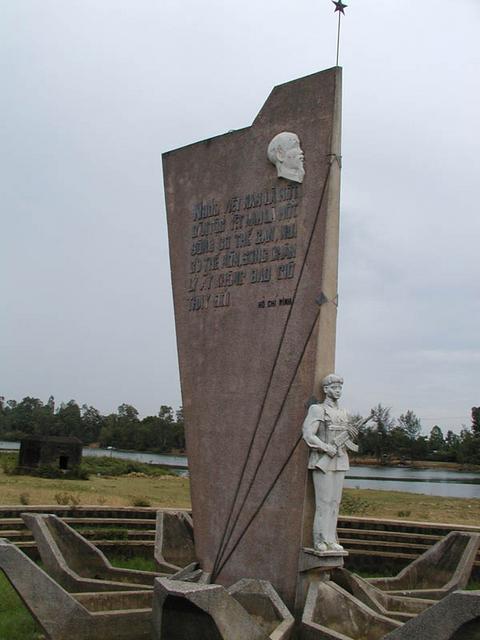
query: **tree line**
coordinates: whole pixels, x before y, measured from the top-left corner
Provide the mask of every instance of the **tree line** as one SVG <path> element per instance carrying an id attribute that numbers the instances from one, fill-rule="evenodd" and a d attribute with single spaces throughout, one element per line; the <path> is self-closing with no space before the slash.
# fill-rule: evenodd
<path id="1" fill-rule="evenodd" d="M 140 419 L 136 408 L 128 404 L 121 404 L 115 413 L 103 415 L 94 407 L 85 404 L 80 407 L 74 399 L 57 407 L 52 396 L 45 405 L 39 398 L 27 397 L 19 402 L 0 397 L 0 440 L 18 440 L 27 435 L 78 437 L 84 445 L 99 443 L 101 447 L 107 447 L 160 453 L 181 452 L 185 450 L 184 424 L 182 410 L 174 411 L 171 407 L 162 405 L 157 415 Z"/>
<path id="2" fill-rule="evenodd" d="M 390 409 L 379 404 L 371 410 L 372 420 L 361 428 L 357 441 L 359 445 L 359 456 L 372 456 L 379 462 L 387 462 L 393 459 L 416 460 L 427 460 L 447 462 L 455 462 L 461 464 L 480 464 L 480 407 L 473 407 L 471 411 L 471 427 L 463 426 L 459 434 L 449 429 L 445 435 L 440 427 L 435 424 L 428 435 L 422 435 L 422 428 L 420 420 L 413 411 L 409 410 L 396 419 L 392 416 Z M 361 415 L 355 417 L 361 420 Z"/>
<path id="3" fill-rule="evenodd" d="M 19 402 L 0 397 L 0 440 L 18 440 L 27 435 L 54 436 L 76 436 L 86 445 L 97 443 L 101 446 L 162 453 L 181 452 L 185 450 L 184 420 L 182 410 L 174 411 L 170 406 L 162 405 L 157 415 L 140 419 L 136 408 L 128 404 L 121 404 L 115 413 L 103 415 L 95 408 L 85 404 L 80 406 L 73 400 L 56 406 L 53 396 L 45 404 L 37 398 L 27 397 Z M 359 456 L 373 457 L 380 463 L 394 460 L 428 460 L 469 464 L 480 464 L 480 407 L 473 407 L 471 411 L 471 426 L 462 428 L 459 434 L 449 429 L 445 435 L 439 426 L 434 426 L 428 435 L 423 435 L 420 419 L 410 409 L 398 418 L 393 417 L 390 409 L 379 404 L 371 410 L 371 420 L 361 428 L 357 440 L 359 447 Z M 360 420 L 362 416 L 355 416 L 355 420 Z"/>

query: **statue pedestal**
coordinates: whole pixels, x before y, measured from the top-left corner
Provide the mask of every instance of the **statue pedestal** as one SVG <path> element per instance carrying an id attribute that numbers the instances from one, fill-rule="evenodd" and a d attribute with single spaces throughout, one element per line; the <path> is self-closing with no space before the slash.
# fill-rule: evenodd
<path id="1" fill-rule="evenodd" d="M 330 579 L 330 573 L 333 569 L 343 567 L 344 563 L 344 557 L 349 555 L 347 551 L 331 551 L 319 552 L 312 548 L 305 547 L 300 550 L 299 567 L 299 575 L 297 583 L 296 599 L 295 604 L 295 616 L 297 620 L 301 619 L 305 603 L 308 590 L 311 583 L 327 581 Z"/>

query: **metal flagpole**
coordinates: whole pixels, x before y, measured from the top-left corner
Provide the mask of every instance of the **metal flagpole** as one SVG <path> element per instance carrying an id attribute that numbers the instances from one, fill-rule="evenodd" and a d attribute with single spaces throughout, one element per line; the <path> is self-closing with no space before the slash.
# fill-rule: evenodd
<path id="1" fill-rule="evenodd" d="M 341 25 L 341 15 L 345 15 L 344 10 L 348 5 L 344 4 L 341 0 L 331 0 L 335 6 L 335 12 L 339 12 L 338 19 L 337 41 L 336 58 L 336 66 L 338 66 L 339 62 L 340 35 Z"/>

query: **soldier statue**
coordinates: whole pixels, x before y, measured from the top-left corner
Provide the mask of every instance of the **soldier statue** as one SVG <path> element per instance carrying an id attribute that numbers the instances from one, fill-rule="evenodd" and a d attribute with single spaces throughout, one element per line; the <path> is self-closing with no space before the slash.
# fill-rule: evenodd
<path id="1" fill-rule="evenodd" d="M 319 552 L 334 551 L 340 552 L 344 549 L 338 542 L 336 531 L 345 473 L 349 468 L 348 450 L 355 452 L 359 449 L 353 441 L 361 424 L 365 424 L 370 418 L 355 424 L 345 409 L 339 408 L 338 404 L 343 388 L 343 378 L 334 374 L 329 374 L 321 381 L 325 397 L 324 403 L 311 405 L 303 425 L 303 438 L 310 449 L 308 468 L 312 470 L 315 495 L 315 514 L 313 528 L 313 539 L 314 549 Z"/>

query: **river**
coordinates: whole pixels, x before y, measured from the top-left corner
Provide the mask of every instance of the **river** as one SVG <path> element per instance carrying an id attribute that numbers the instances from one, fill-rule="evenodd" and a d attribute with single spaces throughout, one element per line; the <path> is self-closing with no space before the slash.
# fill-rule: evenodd
<path id="1" fill-rule="evenodd" d="M 386 490 L 393 490 L 447 497 L 480 498 L 480 473 L 455 471 L 444 469 L 372 466 L 352 466 L 345 479 L 345 488 L 364 488 Z M 187 458 L 183 456 L 174 456 L 113 449 L 100 449 L 84 448 L 82 453 L 86 456 L 110 456 L 123 459 L 129 459 L 151 464 L 159 464 L 177 469 L 181 473 L 185 473 L 188 467 Z M 0 450 L 18 450 L 20 446 L 19 442 L 6 442 L 0 441 Z"/>

